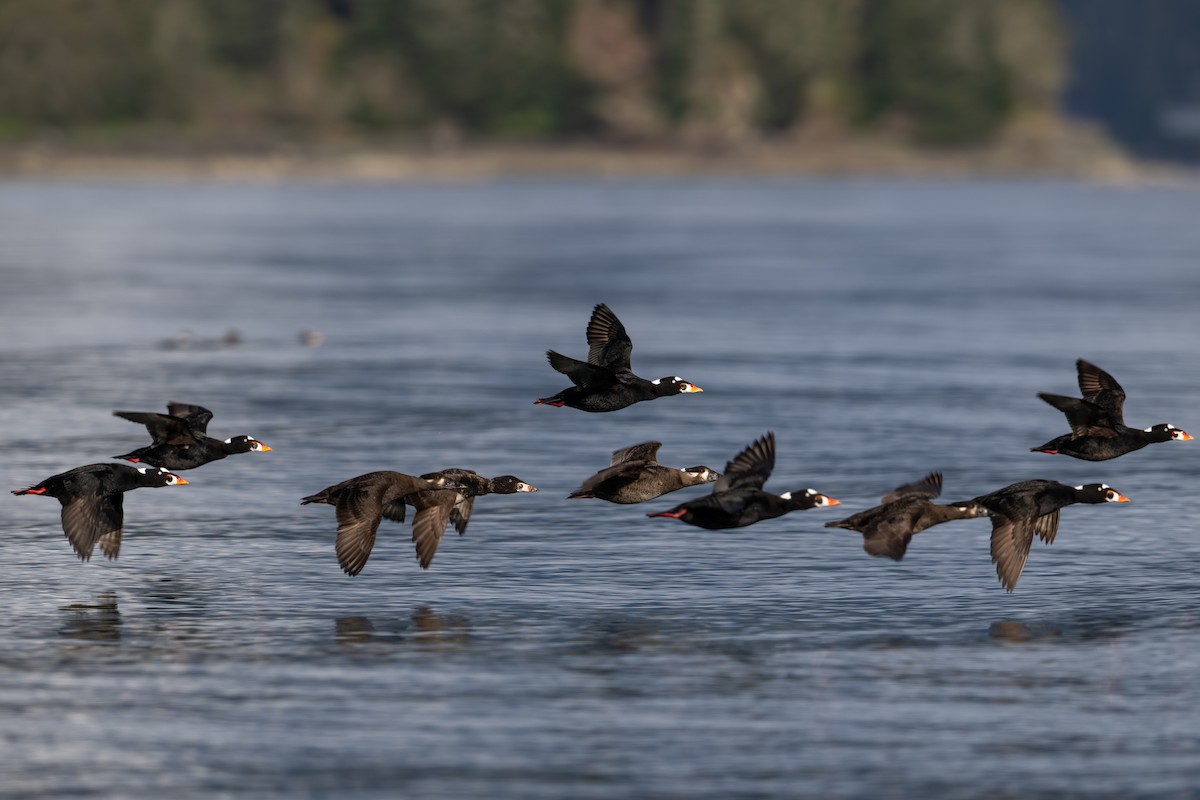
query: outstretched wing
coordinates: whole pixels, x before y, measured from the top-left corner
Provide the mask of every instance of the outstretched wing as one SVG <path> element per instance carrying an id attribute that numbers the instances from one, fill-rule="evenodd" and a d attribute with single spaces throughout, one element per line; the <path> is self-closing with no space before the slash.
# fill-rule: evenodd
<path id="1" fill-rule="evenodd" d="M 474 497 L 465 497 L 459 494 L 450 512 L 450 521 L 454 526 L 459 535 L 464 535 L 473 509 Z"/>
<path id="2" fill-rule="evenodd" d="M 1046 393 L 1038 393 L 1039 398 L 1064 413 L 1071 428 L 1073 439 L 1084 436 L 1103 437 L 1113 437 L 1117 435 L 1111 416 L 1102 408 L 1087 400 Z"/>
<path id="3" fill-rule="evenodd" d="M 553 369 L 567 376 L 576 386 L 583 387 L 612 378 L 612 371 L 603 366 L 595 365 L 572 358 L 550 350 L 547 354 L 548 360 Z"/>
<path id="4" fill-rule="evenodd" d="M 152 437 L 154 446 L 162 445 L 185 446 L 195 444 L 195 440 L 186 420 L 173 416 L 149 412 L 113 411 L 114 415 L 145 426 Z"/>
<path id="5" fill-rule="evenodd" d="M 607 367 L 614 370 L 631 369 L 631 361 L 632 343 L 625 330 L 623 325 L 612 311 L 604 304 L 597 304 L 594 309 L 587 328 L 587 341 L 589 346 L 588 363 Z"/>
<path id="6" fill-rule="evenodd" d="M 1112 425 L 1123 425 L 1123 404 L 1126 396 L 1122 387 L 1110 374 L 1084 359 L 1078 359 L 1076 363 L 1079 387 L 1085 400 L 1102 409 Z"/>
<path id="7" fill-rule="evenodd" d="M 942 473 L 934 471 L 928 474 L 918 481 L 900 486 L 882 498 L 881 503 L 887 504 L 904 497 L 915 497 L 927 499 L 933 499 L 940 495 L 942 487 Z"/>
<path id="8" fill-rule="evenodd" d="M 658 451 L 663 443 L 655 441 L 649 441 L 613 451 L 610 462 L 610 466 L 631 461 L 641 461 L 654 462 Z"/>
<path id="9" fill-rule="evenodd" d="M 1015 588 L 1028 557 L 1035 531 L 1035 525 L 1032 521 L 1015 519 L 1003 516 L 992 516 L 991 555 L 998 576 L 1005 589 L 1010 592 Z"/>
<path id="10" fill-rule="evenodd" d="M 183 419 L 191 430 L 199 434 L 207 434 L 207 425 L 211 420 L 213 416 L 212 412 L 205 408 L 200 406 L 176 402 L 169 402 L 167 407 L 169 415 Z"/>
<path id="11" fill-rule="evenodd" d="M 382 497 L 383 487 L 379 485 L 367 485 L 356 487 L 348 487 L 338 492 L 335 506 L 338 528 L 335 549 L 340 566 L 347 574 L 356 575 L 362 570 L 371 553 L 382 516 Z"/>
<path id="12" fill-rule="evenodd" d="M 122 525 L 122 494 L 118 492 L 111 495 L 83 495 L 62 504 L 61 517 L 64 534 L 79 558 L 85 561 L 90 560 L 96 543 L 103 536 L 110 536 L 115 533 L 119 537 Z"/>
<path id="13" fill-rule="evenodd" d="M 895 561 L 903 560 L 908 545 L 912 538 L 913 534 L 907 531 L 900 534 L 864 534 L 863 549 L 871 556 L 885 556 Z"/>
<path id="14" fill-rule="evenodd" d="M 769 432 L 746 448 L 727 464 L 721 477 L 715 482 L 713 490 L 714 494 L 737 488 L 747 487 L 761 489 L 772 472 L 775 461 L 775 440 L 773 432 Z"/>
<path id="15" fill-rule="evenodd" d="M 1056 534 L 1060 517 L 1060 510 L 1057 509 L 1034 520 L 1034 529 L 1039 537 L 1047 544 L 1052 544 Z"/>
<path id="16" fill-rule="evenodd" d="M 440 543 L 458 495 L 454 490 L 443 489 L 416 493 L 409 498 L 417 510 L 413 522 L 412 536 L 418 560 L 422 569 L 428 569 Z"/>

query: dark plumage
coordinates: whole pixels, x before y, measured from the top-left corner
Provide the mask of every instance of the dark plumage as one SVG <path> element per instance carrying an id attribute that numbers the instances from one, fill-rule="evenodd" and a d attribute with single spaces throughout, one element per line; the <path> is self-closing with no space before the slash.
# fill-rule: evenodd
<path id="1" fill-rule="evenodd" d="M 546 352 L 552 368 L 570 378 L 574 385 L 551 397 L 538 399 L 533 402 L 557 407 L 567 406 L 590 412 L 606 412 L 618 410 L 638 402 L 676 394 L 702 392 L 700 388 L 676 376 L 648 381 L 634 374 L 631 369 L 632 342 L 615 314 L 603 303 L 594 307 L 586 332 L 589 349 L 587 362 L 574 359 L 551 350 Z"/>
<path id="2" fill-rule="evenodd" d="M 1076 398 L 1040 392 L 1037 396 L 1064 413 L 1071 427 L 1071 433 L 1056 438 L 1038 447 L 1030 448 L 1034 452 L 1068 455 L 1080 459 L 1092 461 L 1108 460 L 1142 448 L 1151 443 L 1192 440 L 1192 436 L 1168 423 L 1158 424 L 1141 430 L 1124 425 L 1123 406 L 1126 395 L 1119 383 L 1108 373 L 1087 361 L 1079 358 L 1076 363 L 1079 385 L 1083 398 Z"/>
<path id="3" fill-rule="evenodd" d="M 972 501 L 981 505 L 990 512 L 992 519 L 991 552 L 998 576 L 1007 591 L 1012 591 L 1016 585 L 1027 559 L 1035 533 L 1047 544 L 1053 543 L 1058 527 L 1060 511 L 1065 506 L 1077 503 L 1129 502 L 1129 499 L 1105 484 L 1091 484 L 1073 487 L 1049 480 L 1026 480 L 976 498 Z"/>
<path id="4" fill-rule="evenodd" d="M 263 452 L 273 449 L 250 436 L 240 435 L 223 441 L 206 435 L 207 424 L 213 416 L 211 411 L 199 406 L 173 402 L 168 404 L 169 415 L 147 412 L 113 411 L 114 415 L 145 426 L 152 437 L 152 444 L 116 457 L 136 463 L 145 463 L 176 470 L 192 469 L 230 455 L 254 451 Z"/>
<path id="5" fill-rule="evenodd" d="M 338 528 L 335 550 L 340 565 L 347 574 L 356 575 L 362 570 L 371 553 L 380 522 L 388 508 L 400 503 L 401 513 L 398 519 L 403 520 L 403 497 L 424 489 L 440 489 L 450 484 L 443 478 L 432 481 L 393 471 L 379 471 L 360 475 L 324 489 L 302 499 L 301 504 L 319 503 L 335 505 Z M 437 513 L 431 503 L 419 507 L 415 522 L 420 521 L 423 514 Z"/>
<path id="6" fill-rule="evenodd" d="M 651 441 L 613 451 L 609 466 L 586 479 L 578 490 L 570 494 L 568 498 L 596 498 L 615 503 L 630 504 L 643 502 L 682 488 L 716 481 L 720 475 L 706 466 L 696 466 L 680 469 L 664 466 L 656 461 L 656 453 L 662 446 L 660 442 Z"/>
<path id="7" fill-rule="evenodd" d="M 766 492 L 762 488 L 774 467 L 775 457 L 775 441 L 773 433 L 769 432 L 746 448 L 727 464 L 723 473 L 715 483 L 712 494 L 677 506 L 669 511 L 646 514 L 650 517 L 667 517 L 679 519 L 689 524 L 708 529 L 724 529 L 748 526 L 762 520 L 771 519 L 798 510 L 838 505 L 839 501 L 810 489 L 776 495 Z"/>
<path id="8" fill-rule="evenodd" d="M 187 480 L 164 469 L 103 463 L 83 466 L 52 476 L 29 488 L 12 491 L 14 495 L 44 495 L 57 498 L 62 506 L 61 515 L 63 531 L 79 558 L 85 561 L 89 560 L 97 543 L 107 558 L 116 559 L 119 553 L 123 527 L 123 497 L 125 492 L 136 488 L 188 484 Z"/>
<path id="9" fill-rule="evenodd" d="M 383 511 L 385 517 L 402 523 L 405 518 L 405 505 L 412 505 L 419 511 L 414 518 L 412 535 L 418 560 L 422 569 L 428 569 L 448 524 L 452 522 L 459 535 L 464 535 L 472 512 L 475 497 L 488 494 L 504 494 L 538 492 L 537 488 L 509 474 L 488 479 L 471 470 L 460 468 L 448 468 L 437 472 L 425 474 L 421 477 L 433 481 L 442 480 L 450 482 L 454 488 L 415 491 L 386 506 Z"/>
<path id="10" fill-rule="evenodd" d="M 863 549 L 872 556 L 886 556 L 897 561 L 902 560 L 912 536 L 933 526 L 949 521 L 986 516 L 990 513 L 980 504 L 972 502 L 962 504 L 940 505 L 929 502 L 940 495 L 942 486 L 941 472 L 931 472 L 919 481 L 901 486 L 882 498 L 881 505 L 840 520 L 827 522 L 824 527 L 856 530 L 863 534 Z"/>

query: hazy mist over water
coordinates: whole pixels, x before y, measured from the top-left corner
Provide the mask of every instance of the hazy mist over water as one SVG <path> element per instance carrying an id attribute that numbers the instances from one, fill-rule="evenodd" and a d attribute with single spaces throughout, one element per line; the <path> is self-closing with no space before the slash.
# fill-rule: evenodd
<path id="1" fill-rule="evenodd" d="M 1027 452 L 1069 427 L 1035 392 L 1076 394 L 1074 359 L 1094 360 L 1125 386 L 1127 423 L 1200 429 L 1200 191 L 1045 183 L 512 181 L 482 184 L 401 186 L 6 183 L 0 185 L 0 470 L 6 491 L 135 448 L 149 437 L 111 410 L 163 410 L 170 399 L 212 408 L 211 435 L 251 434 L 273 447 L 186 472 L 190 485 L 129 493 L 121 560 L 78 563 L 62 534 L 56 501 L 1 493 L 0 792 L 150 797 L 199 795 L 550 798 L 658 797 L 1192 796 L 1200 785 L 1200 593 L 1196 503 L 1200 442 L 1162 444 L 1101 464 Z M 1036 542 L 1016 593 L 1003 592 L 990 563 L 986 520 L 956 522 L 916 536 L 903 563 L 868 558 L 857 533 L 821 527 L 935 468 L 945 473 L 944 501 L 969 498 L 1025 478 L 1111 483 L 1133 503 L 1066 508 L 1054 546 Z M 697 487 L 635 507 L 564 498 L 622 446 L 657 438 L 663 464 L 718 468 L 767 429 L 776 432 L 779 459 L 767 489 L 816 488 L 844 502 L 725 533 L 643 516 L 708 491 Z M 450 466 L 517 475 L 540 493 L 479 498 L 466 537 L 448 532 L 428 573 L 416 566 L 408 527 L 385 521 L 363 574 L 350 579 L 335 562 L 333 509 L 298 502 L 320 488 L 375 468 L 419 473 Z M 679 375 L 705 389 L 605 415 L 531 405 L 568 384 L 545 363 L 546 348 L 584 358 L 587 316 L 605 301 L 628 328 L 638 375 Z M 324 333 L 320 348 L 300 344 L 305 329 Z"/>

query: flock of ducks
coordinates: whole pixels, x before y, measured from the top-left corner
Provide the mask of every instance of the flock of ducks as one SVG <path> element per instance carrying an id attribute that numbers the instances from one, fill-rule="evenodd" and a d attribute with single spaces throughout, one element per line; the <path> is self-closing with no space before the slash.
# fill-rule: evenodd
<path id="1" fill-rule="evenodd" d="M 231 455 L 272 450 L 254 437 L 242 435 L 222 440 L 206 434 L 213 414 L 203 407 L 171 402 L 166 413 L 115 411 L 115 415 L 147 427 L 152 443 L 117 457 L 142 466 L 91 464 L 60 473 L 12 494 L 49 496 L 60 500 L 63 531 L 79 558 L 88 561 L 97 545 L 110 560 L 118 556 L 123 531 L 123 493 L 136 488 L 188 484 L 178 473 Z M 942 489 L 942 474 L 934 472 L 885 494 L 878 506 L 825 525 L 861 532 L 868 554 L 902 560 L 912 536 L 935 525 L 985 516 L 992 521 L 991 554 L 1000 581 L 1008 592 L 1015 588 L 1036 536 L 1051 544 L 1057 532 L 1061 510 L 1070 504 L 1128 503 L 1128 498 L 1104 483 L 1071 487 L 1052 480 L 1025 480 L 964 502 L 934 504 Z M 687 487 L 712 483 L 712 493 L 646 516 L 674 519 L 709 530 L 740 528 L 800 510 L 840 505 L 840 501 L 810 488 L 775 494 L 763 489 L 775 463 L 775 437 L 769 431 L 730 460 L 720 474 L 707 466 L 671 468 L 656 461 L 661 442 L 645 442 L 613 451 L 610 464 L 583 481 L 570 499 L 594 498 L 621 504 L 641 503 Z M 446 529 L 452 524 L 460 535 L 465 533 L 477 496 L 533 492 L 538 488 L 510 474 L 488 479 L 469 469 L 451 468 L 415 476 L 389 470 L 358 475 L 303 498 L 300 503 L 333 505 L 338 526 L 334 553 L 347 574 L 359 575 L 368 560 L 382 519 L 404 522 L 409 505 L 413 508 L 412 535 L 420 567 L 428 570 Z M 622 323 L 605 304 L 597 304 L 587 327 L 588 356 L 585 362 L 548 350 L 549 365 L 572 381 L 572 386 L 534 403 L 596 413 L 617 411 L 636 403 L 677 394 L 701 393 L 701 388 L 675 375 L 647 381 L 631 371 L 632 343 Z M 1072 431 L 1030 450 L 1094 461 L 1109 460 L 1158 442 L 1191 440 L 1192 436 L 1168 423 L 1138 430 L 1123 423 L 1124 390 L 1110 374 L 1081 358 L 1076 362 L 1081 398 L 1044 393 L 1037 396 L 1065 414 Z"/>

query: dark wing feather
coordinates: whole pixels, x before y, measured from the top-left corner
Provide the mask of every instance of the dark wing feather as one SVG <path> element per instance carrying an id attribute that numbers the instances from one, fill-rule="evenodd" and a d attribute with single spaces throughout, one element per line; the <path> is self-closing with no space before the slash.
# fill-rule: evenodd
<path id="1" fill-rule="evenodd" d="M 438 490 L 418 493 L 410 498 L 418 512 L 414 515 L 412 536 L 421 569 L 428 569 L 442 538 L 458 494 L 452 490 Z"/>
<path id="2" fill-rule="evenodd" d="M 1027 560 L 1034 536 L 1035 527 L 1032 521 L 1024 519 L 1014 519 L 1002 516 L 992 516 L 991 555 L 998 576 L 1005 589 L 1010 592 L 1015 588 Z"/>
<path id="3" fill-rule="evenodd" d="M 340 566 L 347 574 L 356 575 L 362 570 L 372 551 L 382 514 L 382 485 L 346 488 L 338 493 L 336 504 L 338 527 L 335 549 Z"/>
<path id="4" fill-rule="evenodd" d="M 473 509 L 474 497 L 466 497 L 459 495 L 451 510 L 449 519 L 454 526 L 459 535 L 464 535 Z"/>
<path id="5" fill-rule="evenodd" d="M 89 560 L 93 552 L 97 539 L 104 535 L 119 531 L 121 526 L 119 513 L 114 523 L 111 503 L 106 504 L 104 496 L 90 494 L 74 498 L 63 504 L 61 515 L 63 531 L 79 558 L 85 561 Z M 119 502 L 116 507 L 119 512 Z"/>
<path id="6" fill-rule="evenodd" d="M 169 415 L 183 419 L 191 430 L 199 434 L 207 434 L 207 424 L 212 420 L 213 413 L 204 407 L 176 402 L 169 402 L 167 407 Z"/>
<path id="7" fill-rule="evenodd" d="M 904 497 L 917 497 L 927 499 L 937 498 L 941 492 L 943 479 L 941 473 L 936 471 L 928 474 L 918 481 L 900 486 L 882 498 L 881 503 L 887 504 Z"/>
<path id="8" fill-rule="evenodd" d="M 594 309 L 587 328 L 587 341 L 589 345 L 588 363 L 618 370 L 631 368 L 632 343 L 619 319 L 605 304 L 597 304 Z"/>
<path id="9" fill-rule="evenodd" d="M 907 532 L 900 535 L 890 535 L 884 534 L 864 536 L 863 549 L 872 556 L 885 556 L 896 561 L 902 560 L 913 534 Z"/>
<path id="10" fill-rule="evenodd" d="M 122 538 L 123 518 L 123 503 L 124 493 L 120 492 L 101 497 L 99 510 L 105 531 L 97 537 L 97 543 L 107 559 L 114 560 L 118 557 Z"/>
<path id="11" fill-rule="evenodd" d="M 1103 409 L 1111 424 L 1123 425 L 1123 404 L 1126 396 L 1122 387 L 1110 374 L 1084 359 L 1078 359 L 1076 363 L 1079 386 L 1084 399 Z"/>
<path id="12" fill-rule="evenodd" d="M 155 446 L 165 444 L 180 446 L 194 444 L 195 440 L 186 420 L 177 417 L 149 412 L 113 411 L 114 415 L 145 426 L 150 434 Z"/>
<path id="13" fill-rule="evenodd" d="M 1036 519 L 1034 523 L 1034 529 L 1039 537 L 1047 544 L 1052 544 L 1054 540 L 1058 527 L 1060 516 L 1060 510 L 1055 510 Z"/>
<path id="14" fill-rule="evenodd" d="M 565 375 L 577 386 L 582 387 L 613 378 L 612 371 L 603 366 L 593 365 L 561 354 L 551 350 L 547 352 L 548 360 L 553 369 Z"/>
<path id="15" fill-rule="evenodd" d="M 403 499 L 399 499 L 386 504 L 382 508 L 382 517 L 395 522 L 403 523 L 406 518 L 406 505 Z"/>
<path id="16" fill-rule="evenodd" d="M 721 477 L 715 482 L 713 492 L 715 494 L 731 489 L 747 487 L 761 489 L 772 472 L 775 461 L 775 440 L 773 432 L 769 432 L 747 447 L 732 460 L 728 462 Z"/>
<path id="17" fill-rule="evenodd" d="M 629 461 L 640 461 L 655 462 L 658 450 L 662 447 L 662 442 L 649 441 L 613 451 L 610 462 L 610 466 Z"/>
<path id="18" fill-rule="evenodd" d="M 1087 400 L 1046 393 L 1038 393 L 1039 398 L 1064 413 L 1072 430 L 1072 437 L 1077 438 L 1084 436 L 1105 437 L 1115 437 L 1117 432 L 1113 427 L 1113 421 L 1110 414 L 1100 407 Z"/>

